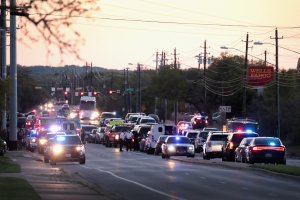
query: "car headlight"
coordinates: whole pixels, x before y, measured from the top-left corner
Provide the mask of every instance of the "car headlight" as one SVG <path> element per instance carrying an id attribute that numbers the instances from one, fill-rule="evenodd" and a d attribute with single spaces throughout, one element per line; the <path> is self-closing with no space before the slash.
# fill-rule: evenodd
<path id="1" fill-rule="evenodd" d="M 93 120 L 99 117 L 99 113 L 97 112 L 93 112 L 91 116 L 92 121 Z"/>
<path id="2" fill-rule="evenodd" d="M 55 145 L 53 148 L 53 153 L 56 154 L 60 154 L 63 150 L 62 146 L 60 145 Z"/>
<path id="3" fill-rule="evenodd" d="M 188 150 L 194 150 L 194 146 L 190 146 L 189 145 Z"/>
<path id="4" fill-rule="evenodd" d="M 119 140 L 119 135 L 115 135 L 115 139 L 118 140 Z"/>
<path id="5" fill-rule="evenodd" d="M 39 143 L 42 145 L 46 144 L 47 140 L 43 138 L 39 140 Z"/>
<path id="6" fill-rule="evenodd" d="M 175 146 L 168 146 L 168 151 L 173 152 L 176 150 Z"/>
<path id="7" fill-rule="evenodd" d="M 35 142 L 36 142 L 36 139 L 34 138 L 30 141 Z"/>
<path id="8" fill-rule="evenodd" d="M 75 150 L 78 151 L 84 151 L 84 146 L 76 146 Z"/>

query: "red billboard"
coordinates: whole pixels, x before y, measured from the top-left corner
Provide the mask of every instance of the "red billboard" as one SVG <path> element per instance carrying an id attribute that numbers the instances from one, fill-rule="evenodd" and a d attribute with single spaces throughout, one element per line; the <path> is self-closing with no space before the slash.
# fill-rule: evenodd
<path id="1" fill-rule="evenodd" d="M 249 86 L 262 86 L 266 85 L 270 83 L 274 80 L 274 67 L 270 66 L 249 66 L 248 69 L 248 73 L 247 82 Z"/>

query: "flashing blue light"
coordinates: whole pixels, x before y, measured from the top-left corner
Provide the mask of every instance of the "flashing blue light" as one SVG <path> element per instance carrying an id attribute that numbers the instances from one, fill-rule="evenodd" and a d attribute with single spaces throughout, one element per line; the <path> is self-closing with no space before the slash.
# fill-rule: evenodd
<path id="1" fill-rule="evenodd" d="M 66 138 L 62 136 L 60 136 L 55 139 L 58 141 L 65 141 Z"/>
<path id="2" fill-rule="evenodd" d="M 247 129 L 246 132 L 247 133 L 251 133 L 254 132 L 250 129 Z"/>
<path id="3" fill-rule="evenodd" d="M 275 142 L 271 142 L 269 143 L 271 146 L 275 146 L 276 145 Z"/>
<path id="4" fill-rule="evenodd" d="M 179 138 L 177 135 L 176 140 L 180 140 L 180 136 Z"/>

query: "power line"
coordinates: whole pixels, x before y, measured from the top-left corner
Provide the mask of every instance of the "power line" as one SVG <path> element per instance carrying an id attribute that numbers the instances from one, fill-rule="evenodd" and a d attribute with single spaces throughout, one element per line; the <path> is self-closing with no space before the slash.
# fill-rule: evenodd
<path id="1" fill-rule="evenodd" d="M 189 25 L 206 26 L 210 26 L 229 27 L 236 27 L 255 28 L 274 28 L 276 27 L 284 29 L 296 29 L 300 28 L 300 26 L 281 26 L 261 25 L 254 25 L 234 24 L 230 24 L 210 23 L 205 23 L 187 22 L 169 21 L 149 20 L 140 19 L 124 18 L 103 17 L 81 16 L 69 16 L 65 15 L 51 14 L 50 16 L 68 17 L 75 18 L 82 18 L 97 19 L 101 20 L 118 21 L 136 22 L 145 23 L 151 23 L 166 24 L 185 25 Z M 45 15 L 49 16 L 49 14 L 37 13 L 32 13 L 28 15 Z"/>

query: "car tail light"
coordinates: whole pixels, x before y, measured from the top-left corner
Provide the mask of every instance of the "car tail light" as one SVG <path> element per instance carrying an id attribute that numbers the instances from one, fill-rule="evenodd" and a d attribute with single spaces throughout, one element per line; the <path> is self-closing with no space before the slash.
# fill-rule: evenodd
<path id="1" fill-rule="evenodd" d="M 230 142 L 229 145 L 229 149 L 231 149 L 231 151 L 234 147 L 234 146 L 233 142 Z"/>
<path id="2" fill-rule="evenodd" d="M 252 148 L 254 152 L 255 151 L 268 150 L 283 151 L 281 152 L 285 151 L 285 148 L 283 147 L 277 147 L 263 146 L 255 146 Z"/>

